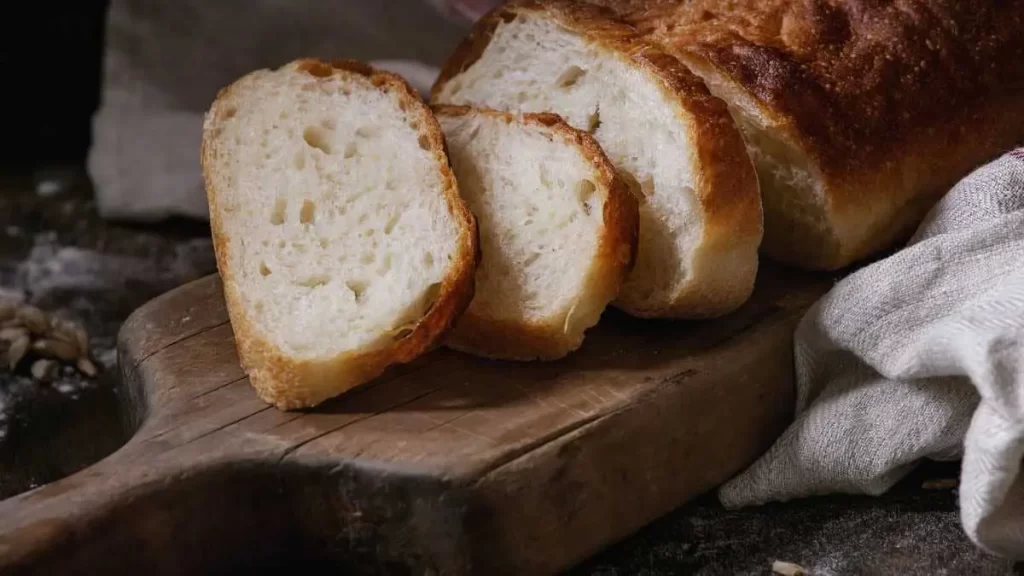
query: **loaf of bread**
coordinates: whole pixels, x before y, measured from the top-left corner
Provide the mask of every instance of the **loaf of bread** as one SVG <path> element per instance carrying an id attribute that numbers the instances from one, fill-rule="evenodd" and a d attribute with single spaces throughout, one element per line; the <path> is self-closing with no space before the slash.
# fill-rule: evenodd
<path id="1" fill-rule="evenodd" d="M 472 299 L 478 252 L 476 222 L 461 198 L 444 149 L 443 134 L 429 109 L 400 77 L 351 61 L 330 63 L 302 59 L 273 71 L 252 72 L 221 92 L 205 118 L 202 146 L 202 162 L 218 266 L 241 363 L 260 398 L 282 409 L 309 408 L 379 375 L 389 365 L 409 361 L 439 343 Z"/>
<path id="2" fill-rule="evenodd" d="M 451 163 L 462 195 L 478 220 L 482 260 L 477 270 L 475 297 L 447 341 L 452 348 L 487 357 L 512 360 L 553 360 L 569 354 L 582 344 L 585 331 L 597 323 L 606 306 L 615 298 L 633 263 L 637 243 L 638 211 L 636 202 L 593 137 L 572 128 L 552 114 L 517 116 L 501 112 L 465 107 L 435 106 L 434 111 L 447 140 Z"/>
<path id="3" fill-rule="evenodd" d="M 757 178 L 742 139 L 724 103 L 710 94 L 701 81 L 672 57 L 641 43 L 631 28 L 616 23 L 604 12 L 575 1 L 514 1 L 486 16 L 447 62 L 432 92 L 432 102 L 488 107 L 516 113 L 547 112 L 558 114 L 574 127 L 592 134 L 640 201 L 640 235 L 637 261 L 615 304 L 635 316 L 689 318 L 712 317 L 727 313 L 747 300 L 753 288 L 762 233 L 762 217 Z"/>
<path id="4" fill-rule="evenodd" d="M 973 168 L 1024 139 L 1024 1 L 952 0 L 729 0 L 591 0 L 606 7 L 656 45 L 673 54 L 706 80 L 711 92 L 728 102 L 748 144 L 760 177 L 765 213 L 764 249 L 772 258 L 807 268 L 835 269 L 874 255 L 906 239 L 938 197 Z"/>

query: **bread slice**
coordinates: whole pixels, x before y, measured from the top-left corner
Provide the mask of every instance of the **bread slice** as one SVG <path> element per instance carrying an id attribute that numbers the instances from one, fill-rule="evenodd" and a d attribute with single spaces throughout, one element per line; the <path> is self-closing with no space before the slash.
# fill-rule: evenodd
<path id="1" fill-rule="evenodd" d="M 439 341 L 472 299 L 478 250 L 475 220 L 461 199 L 445 153 L 443 135 L 428 108 L 400 77 L 351 61 L 327 63 L 300 59 L 274 71 L 254 71 L 221 92 L 205 117 L 202 147 L 202 162 L 218 266 L 241 362 L 260 398 L 284 410 L 311 407 L 379 375 L 388 365 L 412 360 Z"/>
<path id="2" fill-rule="evenodd" d="M 462 194 L 479 223 L 482 258 L 476 274 L 476 295 L 447 341 L 450 347 L 487 357 L 512 360 L 553 360 L 567 355 L 582 344 L 585 331 L 596 324 L 607 305 L 615 298 L 633 263 L 637 242 L 638 208 L 635 200 L 593 138 L 566 125 L 559 117 L 550 114 L 515 116 L 497 111 L 435 105 L 434 111 L 446 136 L 451 161 Z"/>
<path id="3" fill-rule="evenodd" d="M 761 181 L 765 216 L 764 254 L 776 260 L 809 269 L 837 269 L 875 256 L 907 240 L 935 201 L 974 168 L 1024 140 L 1024 3 L 933 0 L 925 2 L 846 2 L 774 0 L 660 0 L 655 10 L 646 2 L 600 0 L 653 44 L 676 56 L 706 81 L 710 90 L 729 104 L 747 141 Z"/>
<path id="4" fill-rule="evenodd" d="M 731 311 L 747 300 L 754 286 L 762 231 L 762 216 L 757 177 L 741 136 L 722 101 L 712 96 L 702 82 L 677 60 L 638 41 L 635 31 L 610 19 L 605 12 L 581 2 L 539 2 L 518 0 L 501 7 L 483 19 L 445 65 L 432 93 L 432 102 L 491 107 L 510 112 L 556 112 L 574 127 L 591 133 L 630 185 L 640 204 L 640 245 L 636 264 L 615 305 L 636 316 L 691 318 L 714 317 Z"/>

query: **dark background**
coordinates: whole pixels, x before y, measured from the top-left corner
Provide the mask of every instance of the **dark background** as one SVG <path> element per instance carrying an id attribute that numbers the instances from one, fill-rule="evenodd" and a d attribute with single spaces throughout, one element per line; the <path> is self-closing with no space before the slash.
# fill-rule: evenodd
<path id="1" fill-rule="evenodd" d="M 84 162 L 91 138 L 91 116 L 98 106 L 102 59 L 104 21 L 108 0 L 65 0 L 20 3 L 15 10 L 7 2 L 0 21 L 0 66 L 4 78 L 0 92 L 0 108 L 5 114 L 0 157 L 0 166 L 10 169 L 31 169 L 38 166 L 60 164 L 78 164 Z"/>

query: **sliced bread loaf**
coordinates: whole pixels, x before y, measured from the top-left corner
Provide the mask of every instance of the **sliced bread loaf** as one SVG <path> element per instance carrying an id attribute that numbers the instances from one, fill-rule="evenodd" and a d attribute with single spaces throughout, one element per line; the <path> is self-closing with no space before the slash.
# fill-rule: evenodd
<path id="1" fill-rule="evenodd" d="M 516 116 L 496 111 L 436 105 L 434 111 L 447 138 L 451 160 L 462 194 L 479 223 L 482 259 L 476 274 L 476 296 L 448 339 L 450 347 L 488 357 L 513 360 L 558 359 L 581 346 L 586 330 L 596 324 L 607 305 L 615 298 L 633 263 L 636 249 L 638 212 L 636 202 L 592 136 L 572 128 L 554 114 Z"/>
<path id="2" fill-rule="evenodd" d="M 621 292 L 616 305 L 637 316 L 693 318 L 717 316 L 729 312 L 747 300 L 754 286 L 762 231 L 762 216 L 757 177 L 741 136 L 722 101 L 712 96 L 702 82 L 677 60 L 642 43 L 632 28 L 617 23 L 602 10 L 582 2 L 515 0 L 483 18 L 445 66 L 433 90 L 433 103 L 466 104 L 516 112 L 552 112 L 561 115 L 570 125 L 593 134 L 640 202 L 640 245 L 636 264 Z"/>
<path id="3" fill-rule="evenodd" d="M 260 398 L 282 409 L 308 408 L 377 376 L 390 364 L 410 361 L 438 342 L 471 300 L 478 250 L 475 220 L 461 199 L 445 153 L 442 132 L 428 108 L 400 77 L 351 61 L 330 63 L 301 59 L 276 70 L 252 72 L 221 92 L 207 114 L 203 132 L 202 161 L 217 260 L 241 362 Z"/>

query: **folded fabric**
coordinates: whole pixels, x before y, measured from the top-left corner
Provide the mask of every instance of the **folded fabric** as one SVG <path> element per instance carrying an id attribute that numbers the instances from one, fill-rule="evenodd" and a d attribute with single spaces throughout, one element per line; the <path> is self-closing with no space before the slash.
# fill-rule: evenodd
<path id="1" fill-rule="evenodd" d="M 1013 558 L 1024 558 L 1024 482 L 1019 471 L 1024 450 L 1024 147 L 976 170 L 951 190 L 931 212 L 904 250 L 848 276 L 810 309 L 795 333 L 796 419 L 764 457 L 720 489 L 719 496 L 725 506 L 738 507 L 827 493 L 883 493 L 924 458 L 943 460 L 963 458 L 960 491 L 961 519 L 969 537 L 987 550 Z"/>
<path id="2" fill-rule="evenodd" d="M 482 8 L 486 2 L 459 3 L 452 0 L 325 1 L 319 0 L 180 0 L 176 2 L 112 0 L 108 11 L 100 108 L 93 119 L 93 141 L 87 162 L 102 217 L 145 221 L 180 215 L 204 220 L 208 215 L 198 160 L 203 116 L 219 89 L 254 69 L 279 66 L 297 57 L 356 58 L 402 74 L 420 91 L 427 90 L 438 72 L 436 68 L 463 37 L 468 24 L 451 18 Z"/>

